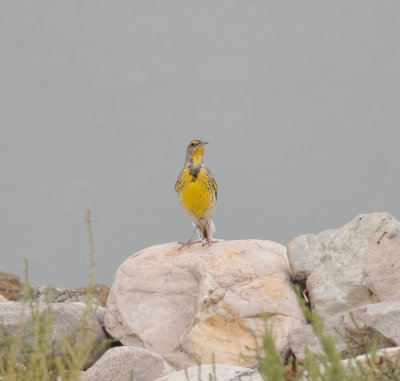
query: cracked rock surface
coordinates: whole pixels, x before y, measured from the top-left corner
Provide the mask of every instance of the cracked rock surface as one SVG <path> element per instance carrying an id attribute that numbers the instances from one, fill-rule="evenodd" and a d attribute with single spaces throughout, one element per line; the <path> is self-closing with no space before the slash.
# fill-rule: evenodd
<path id="1" fill-rule="evenodd" d="M 388 213 L 373 213 L 369 214 L 361 214 L 339 229 L 329 229 L 318 234 L 301 235 L 288 244 L 288 257 L 291 269 L 296 280 L 306 283 L 312 309 L 326 317 L 363 305 L 387 301 L 400 301 L 400 227 L 400 223 Z"/>
<path id="2" fill-rule="evenodd" d="M 255 341 L 250 329 L 259 338 L 264 330 L 263 312 L 269 316 L 268 323 L 274 334 L 277 348 L 284 358 L 288 350 L 288 332 L 304 324 L 304 319 L 290 281 L 290 274 L 285 247 L 274 242 L 261 240 L 240 240 L 236 241 L 219 241 L 208 247 L 195 242 L 191 247 L 179 250 L 180 245 L 176 243 L 164 244 L 147 248 L 129 257 L 118 269 L 106 307 L 105 324 L 108 333 L 126 345 L 143 347 L 159 354 L 176 369 L 181 369 L 202 363 L 212 363 L 212 353 L 216 354 L 214 362 L 254 368 L 257 362 L 253 352 L 246 347 L 255 348 Z"/>

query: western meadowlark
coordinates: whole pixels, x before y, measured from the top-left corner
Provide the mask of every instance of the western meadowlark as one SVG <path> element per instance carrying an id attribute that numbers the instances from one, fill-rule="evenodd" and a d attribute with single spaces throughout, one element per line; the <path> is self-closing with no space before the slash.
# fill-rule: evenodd
<path id="1" fill-rule="evenodd" d="M 175 185 L 175 189 L 178 193 L 181 205 L 184 210 L 192 219 L 195 227 L 189 240 L 182 246 L 190 246 L 192 242 L 194 234 L 197 228 L 200 239 L 211 245 L 215 227 L 212 220 L 212 215 L 216 206 L 217 196 L 217 185 L 210 171 L 203 162 L 204 145 L 209 143 L 198 140 L 192 140 L 188 145 L 186 152 L 186 159 L 184 167 L 179 175 Z"/>

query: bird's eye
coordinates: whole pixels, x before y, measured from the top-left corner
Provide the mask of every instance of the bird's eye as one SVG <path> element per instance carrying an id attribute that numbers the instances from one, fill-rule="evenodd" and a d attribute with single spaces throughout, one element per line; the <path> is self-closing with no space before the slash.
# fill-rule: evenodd
<path id="1" fill-rule="evenodd" d="M 195 143 L 192 142 L 191 145 L 193 148 L 195 145 Z"/>

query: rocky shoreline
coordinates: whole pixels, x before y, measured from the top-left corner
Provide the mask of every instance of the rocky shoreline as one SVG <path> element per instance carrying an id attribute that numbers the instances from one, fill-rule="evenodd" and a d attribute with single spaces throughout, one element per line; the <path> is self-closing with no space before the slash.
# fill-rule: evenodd
<path id="1" fill-rule="evenodd" d="M 300 308 L 294 288 L 295 283 L 301 285 L 310 308 L 325 319 L 325 330 L 332 336 L 343 359 L 348 359 L 365 354 L 366 349 L 362 338 L 375 339 L 376 346 L 392 354 L 400 351 L 400 223 L 388 213 L 361 214 L 341 228 L 297 237 L 286 246 L 264 240 L 219 241 L 208 248 L 199 244 L 180 250 L 178 243 L 168 243 L 147 248 L 127 258 L 117 271 L 105 308 L 99 302 L 96 307 L 96 339 L 99 346 L 103 341 L 108 343 L 85 367 L 80 379 L 87 381 L 128 380 L 133 370 L 136 381 L 167 381 L 192 379 L 196 381 L 199 368 L 206 380 L 214 360 L 218 380 L 262 380 L 257 370 L 257 359 L 250 350 L 260 344 L 265 328 L 263 316 L 267 316 L 268 327 L 273 335 L 277 351 L 284 363 L 290 356 L 303 363 L 306 345 L 314 355 L 322 352 L 321 344 Z M 85 290 L 56 290 L 54 303 L 59 319 L 58 330 L 73 330 L 83 312 L 85 304 L 94 302 L 85 298 Z M 15 326 L 22 303 L 6 299 L 17 299 L 18 283 L 12 275 L 0 273 L 0 312 L 0 318 L 9 329 Z M 9 291 L 4 285 L 3 278 L 9 279 Z M 36 289 L 39 301 L 44 291 Z M 114 338 L 118 343 L 107 342 L 108 338 Z"/>

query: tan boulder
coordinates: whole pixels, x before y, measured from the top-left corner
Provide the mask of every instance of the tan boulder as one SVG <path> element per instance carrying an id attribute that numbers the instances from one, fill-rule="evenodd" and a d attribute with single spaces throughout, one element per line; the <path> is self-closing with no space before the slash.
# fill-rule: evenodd
<path id="1" fill-rule="evenodd" d="M 181 250 L 177 243 L 162 244 L 145 249 L 129 257 L 118 269 L 106 307 L 105 326 L 110 335 L 118 339 L 125 345 L 140 346 L 158 353 L 177 369 L 193 366 L 199 362 L 203 364 L 211 363 L 214 352 L 216 363 L 252 367 L 257 363 L 253 351 L 247 349 L 256 347 L 252 331 L 258 339 L 264 331 L 263 312 L 269 316 L 268 323 L 274 335 L 277 347 L 284 358 L 288 350 L 288 332 L 305 323 L 290 281 L 290 274 L 285 247 L 274 242 L 258 240 L 243 240 L 238 241 L 219 241 L 210 247 L 203 247 L 199 242 Z"/>

